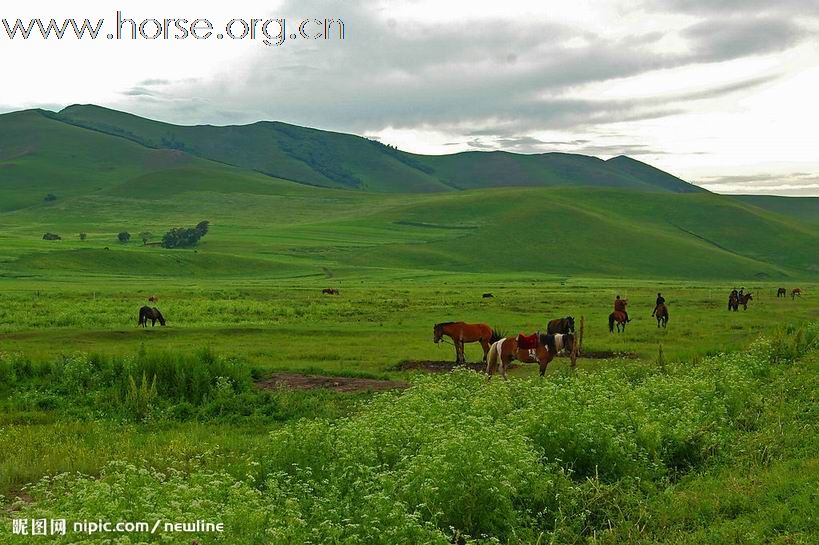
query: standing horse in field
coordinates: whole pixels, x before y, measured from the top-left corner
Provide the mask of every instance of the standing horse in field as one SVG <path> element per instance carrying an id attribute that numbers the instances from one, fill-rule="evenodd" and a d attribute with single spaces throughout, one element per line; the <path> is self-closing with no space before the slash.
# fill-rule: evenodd
<path id="1" fill-rule="evenodd" d="M 144 305 L 139 312 L 139 317 L 138 326 L 147 327 L 147 321 L 150 319 L 154 328 L 156 321 L 160 321 L 161 326 L 165 326 L 166 322 L 160 311 L 156 307 L 152 308 Z"/>
<path id="2" fill-rule="evenodd" d="M 802 293 L 801 288 L 796 288 L 792 290 L 791 295 L 793 301 L 798 295 L 800 298 Z"/>
<path id="3" fill-rule="evenodd" d="M 568 350 L 572 355 L 571 364 L 573 368 L 576 364 L 575 336 L 571 334 L 543 334 L 537 333 L 528 337 L 521 334 L 516 337 L 508 337 L 502 338 L 493 343 L 490 349 L 487 361 L 486 372 L 490 378 L 497 371 L 499 365 L 502 378 L 507 379 L 507 370 L 512 361 L 516 360 L 526 363 L 539 363 L 539 375 L 543 377 L 548 365 L 561 350 Z"/>
<path id="4" fill-rule="evenodd" d="M 464 343 L 479 342 L 481 345 L 484 353 L 482 361 L 486 361 L 491 344 L 499 339 L 501 335 L 493 330 L 486 324 L 470 324 L 463 322 L 446 322 L 434 324 L 434 333 L 433 338 L 435 345 L 442 341 L 443 336 L 447 336 L 451 338 L 456 350 L 456 364 L 465 364 Z"/>
<path id="5" fill-rule="evenodd" d="M 627 322 L 627 316 L 624 312 L 620 311 L 613 311 L 609 316 L 608 321 L 608 325 L 610 333 L 614 333 L 615 323 L 616 323 L 617 333 L 624 332 Z"/>
<path id="6" fill-rule="evenodd" d="M 744 310 L 747 310 L 747 305 L 749 301 L 753 300 L 752 293 L 750 292 L 740 295 L 733 293 L 729 297 L 728 306 L 728 310 L 738 311 L 739 305 L 742 305 Z"/>
<path id="7" fill-rule="evenodd" d="M 657 327 L 660 328 L 661 326 L 666 329 L 669 318 L 669 315 L 667 307 L 664 303 L 660 303 L 662 304 L 657 305 L 655 314 L 657 321 Z"/>
<path id="8" fill-rule="evenodd" d="M 786 297 L 786 293 L 787 293 L 785 288 L 780 287 L 777 292 L 777 298 L 782 297 Z"/>
<path id="9" fill-rule="evenodd" d="M 575 322 L 573 317 L 568 316 L 564 318 L 552 320 L 548 322 L 547 329 L 547 334 L 567 334 L 575 332 Z"/>

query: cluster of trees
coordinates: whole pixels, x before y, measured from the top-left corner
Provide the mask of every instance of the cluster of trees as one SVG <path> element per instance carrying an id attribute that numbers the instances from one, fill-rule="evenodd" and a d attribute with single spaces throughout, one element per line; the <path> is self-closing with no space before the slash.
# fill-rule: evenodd
<path id="1" fill-rule="evenodd" d="M 207 234 L 209 227 L 209 222 L 205 220 L 200 222 L 193 228 L 175 228 L 170 230 L 163 236 L 161 244 L 163 248 L 183 248 L 195 246 L 203 236 Z"/>
<path id="2" fill-rule="evenodd" d="M 209 227 L 209 221 L 203 220 L 192 228 L 174 228 L 167 232 L 162 238 L 161 245 L 165 248 L 183 248 L 195 246 L 199 241 L 203 237 L 208 233 Z M 117 239 L 122 243 L 126 243 L 130 241 L 132 235 L 127 231 L 118 232 Z M 139 234 L 139 238 L 143 241 L 143 245 L 147 245 L 153 236 L 151 232 L 144 231 Z M 62 240 L 58 234 L 48 232 L 43 235 L 43 240 Z M 84 242 L 87 238 L 87 234 L 82 231 L 79 235 L 79 239 Z"/>

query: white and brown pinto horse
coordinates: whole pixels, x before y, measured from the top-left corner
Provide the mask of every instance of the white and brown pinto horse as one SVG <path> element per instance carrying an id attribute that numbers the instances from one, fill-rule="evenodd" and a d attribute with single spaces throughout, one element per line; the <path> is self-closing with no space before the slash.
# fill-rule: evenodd
<path id="1" fill-rule="evenodd" d="M 521 335 L 517 337 L 505 337 L 492 344 L 488 354 L 486 371 L 490 378 L 497 371 L 499 364 L 501 374 L 506 380 L 508 367 L 512 361 L 517 360 L 524 363 L 539 363 L 539 376 L 544 377 L 547 366 L 558 353 L 565 350 L 571 354 L 573 368 L 576 363 L 576 338 L 574 334 L 542 334 L 538 333 L 528 337 Z"/>

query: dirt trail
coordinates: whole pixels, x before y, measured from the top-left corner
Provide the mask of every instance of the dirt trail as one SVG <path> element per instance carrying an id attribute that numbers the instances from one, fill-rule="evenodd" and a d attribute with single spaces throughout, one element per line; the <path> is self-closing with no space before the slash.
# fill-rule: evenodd
<path id="1" fill-rule="evenodd" d="M 287 387 L 292 389 L 303 390 L 322 388 L 343 392 L 380 391 L 395 389 L 403 389 L 409 387 L 408 383 L 401 381 L 332 376 L 316 375 L 307 375 L 292 373 L 275 373 L 266 379 L 256 382 L 256 387 L 260 389 L 274 389 L 282 387 Z"/>

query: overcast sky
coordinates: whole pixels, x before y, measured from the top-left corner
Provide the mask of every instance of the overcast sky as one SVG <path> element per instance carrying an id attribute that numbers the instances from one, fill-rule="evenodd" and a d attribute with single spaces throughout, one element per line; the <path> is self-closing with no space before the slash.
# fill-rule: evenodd
<path id="1" fill-rule="evenodd" d="M 440 154 L 468 150 L 505 150 L 524 153 L 563 151 L 609 157 L 626 153 L 717 192 L 819 195 L 819 0 L 575 0 L 564 2 L 406 0 L 334 1 L 303 0 L 219 2 L 94 0 L 74 3 L 31 0 L 5 1 L 0 8 L 0 18 L 106 18 L 106 32 L 113 28 L 117 8 L 138 22 L 147 18 L 209 18 L 220 31 L 232 18 L 288 17 L 288 35 L 302 18 L 341 18 L 345 25 L 345 40 L 289 40 L 275 48 L 256 40 L 95 40 L 9 40 L 0 23 L 0 53 L 3 63 L 0 112 L 35 107 L 58 109 L 73 103 L 94 103 L 165 121 L 186 124 L 234 124 L 273 120 L 363 135 L 415 152 Z"/>

